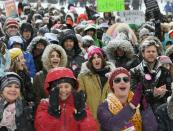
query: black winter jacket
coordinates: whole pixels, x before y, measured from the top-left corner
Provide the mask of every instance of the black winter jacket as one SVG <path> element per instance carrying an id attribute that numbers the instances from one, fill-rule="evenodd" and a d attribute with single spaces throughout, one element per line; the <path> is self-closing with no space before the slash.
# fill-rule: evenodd
<path id="1" fill-rule="evenodd" d="M 134 68 L 133 67 L 130 71 L 131 75 L 131 87 L 134 92 L 135 88 L 135 87 L 139 82 L 142 83 L 143 87 L 143 91 L 145 96 L 146 96 L 147 101 L 150 103 L 153 110 L 155 113 L 155 109 L 160 105 L 167 102 L 167 97 L 171 95 L 171 79 L 170 72 L 165 68 L 161 66 L 160 66 L 159 62 L 156 62 L 156 63 L 153 70 L 151 71 L 150 72 L 145 62 L 146 61 L 142 61 L 139 65 Z M 157 88 L 164 85 L 166 85 L 167 90 L 168 90 L 166 94 L 162 97 L 160 99 L 159 95 L 158 97 L 154 97 L 153 92 L 155 86 Z M 147 80 L 146 78 L 146 74 L 151 76 L 151 80 Z"/>

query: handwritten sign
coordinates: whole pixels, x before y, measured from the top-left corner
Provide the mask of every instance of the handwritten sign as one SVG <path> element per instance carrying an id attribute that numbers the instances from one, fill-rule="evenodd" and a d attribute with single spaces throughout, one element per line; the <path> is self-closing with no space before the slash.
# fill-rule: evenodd
<path id="1" fill-rule="evenodd" d="M 127 10 L 129 11 L 124 11 L 118 12 L 118 14 L 120 17 L 121 21 L 125 23 L 131 24 L 142 25 L 140 24 L 145 23 L 145 16 L 143 12 L 142 11 L 134 10 Z"/>
<path id="2" fill-rule="evenodd" d="M 125 9 L 125 5 L 124 0 L 97 0 L 97 11 L 100 12 L 106 12 L 117 11 L 121 11 Z"/>

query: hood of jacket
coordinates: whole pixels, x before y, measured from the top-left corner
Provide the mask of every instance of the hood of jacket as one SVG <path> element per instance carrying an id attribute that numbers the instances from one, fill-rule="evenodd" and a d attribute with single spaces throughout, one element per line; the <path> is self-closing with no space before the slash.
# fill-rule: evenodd
<path id="1" fill-rule="evenodd" d="M 66 17 L 65 15 L 65 19 L 66 21 L 68 15 L 69 16 L 71 17 L 73 22 L 75 22 L 75 19 L 74 14 L 69 12 L 70 13 L 67 13 Z"/>
<path id="2" fill-rule="evenodd" d="M 74 41 L 74 48 L 73 46 L 75 54 L 77 55 L 81 53 L 81 50 L 78 43 L 78 40 L 75 34 L 72 30 L 66 29 L 68 30 L 65 30 L 61 39 L 61 45 L 65 50 L 64 43 L 67 39 L 70 39 Z"/>
<path id="3" fill-rule="evenodd" d="M 44 51 L 42 55 L 42 57 L 43 67 L 48 71 L 52 68 L 50 64 L 49 58 L 50 60 L 49 56 L 51 52 L 55 50 L 59 52 L 61 56 L 60 59 L 59 67 L 66 67 L 67 63 L 67 56 L 65 50 L 60 46 L 55 44 L 51 44 L 47 46 Z"/>
<path id="4" fill-rule="evenodd" d="M 49 43 L 46 39 L 45 37 L 41 36 L 37 36 L 32 39 L 34 40 L 32 40 L 27 48 L 28 51 L 32 53 L 34 48 L 36 45 L 36 43 L 37 45 L 39 41 L 43 41 L 45 43 L 42 43 L 46 46 L 50 44 Z"/>
<path id="5" fill-rule="evenodd" d="M 132 58 L 134 54 L 134 49 L 130 42 L 126 40 L 120 39 L 115 39 L 111 41 L 110 41 L 106 48 L 106 52 L 108 56 L 109 59 L 111 60 L 115 60 L 115 59 L 117 56 L 115 53 L 116 50 L 120 49 L 125 52 L 125 57 L 130 58 Z"/>
<path id="6" fill-rule="evenodd" d="M 87 63 L 89 61 L 87 61 L 83 63 L 82 64 L 80 74 L 93 74 L 91 70 L 87 67 Z M 116 68 L 115 67 L 115 66 L 112 62 L 106 61 L 106 66 L 103 68 L 110 68 L 110 71 Z"/>
<path id="7" fill-rule="evenodd" d="M 171 45 L 165 52 L 166 57 L 167 56 L 170 56 L 173 52 L 173 45 Z"/>

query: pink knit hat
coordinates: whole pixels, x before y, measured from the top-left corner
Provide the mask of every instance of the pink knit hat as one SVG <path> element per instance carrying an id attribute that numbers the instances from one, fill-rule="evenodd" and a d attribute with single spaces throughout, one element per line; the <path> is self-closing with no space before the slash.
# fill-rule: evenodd
<path id="1" fill-rule="evenodd" d="M 167 56 L 159 56 L 158 59 L 160 62 L 160 63 L 165 64 L 172 64 L 172 63 L 171 59 Z"/>
<path id="2" fill-rule="evenodd" d="M 103 56 L 101 49 L 101 48 L 95 46 L 91 46 L 88 50 L 88 59 L 91 59 L 92 58 L 94 54 L 98 54 L 102 56 Z"/>

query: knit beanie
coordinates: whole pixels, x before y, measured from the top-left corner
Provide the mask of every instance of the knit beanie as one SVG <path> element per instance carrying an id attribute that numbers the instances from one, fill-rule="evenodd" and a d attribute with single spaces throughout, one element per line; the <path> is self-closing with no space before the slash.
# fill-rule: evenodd
<path id="1" fill-rule="evenodd" d="M 122 73 L 126 74 L 130 79 L 131 77 L 131 76 L 127 69 L 126 69 L 122 67 L 117 67 L 119 68 L 116 68 L 113 70 L 111 72 L 108 79 L 111 90 L 113 86 L 113 81 L 116 76 Z"/>
<path id="2" fill-rule="evenodd" d="M 19 48 L 13 48 L 9 50 L 11 59 L 11 61 L 14 61 L 17 57 L 23 53 L 21 49 Z"/>
<path id="3" fill-rule="evenodd" d="M 167 56 L 159 56 L 158 59 L 160 63 L 165 64 L 172 64 L 172 63 L 171 59 Z"/>
<path id="4" fill-rule="evenodd" d="M 8 29 L 9 27 L 14 26 L 17 28 L 19 28 L 19 24 L 16 19 L 12 18 L 8 18 L 5 22 L 4 26 L 4 30 Z"/>
<path id="5" fill-rule="evenodd" d="M 88 50 L 88 59 L 90 59 L 95 55 L 93 54 L 98 54 L 102 56 L 103 56 L 101 49 L 101 48 L 95 46 L 91 46 Z"/>
<path id="6" fill-rule="evenodd" d="M 29 23 L 23 23 L 20 28 L 21 32 L 21 33 L 29 31 L 29 33 L 30 31 L 32 35 L 34 33 L 32 25 Z"/>
<path id="7" fill-rule="evenodd" d="M 19 85 L 20 88 L 22 86 L 21 83 L 22 85 L 21 81 L 22 83 L 21 79 L 16 73 L 12 72 L 8 72 L 4 75 L 6 76 L 1 77 L 0 82 L 0 91 L 3 91 L 5 87 L 6 87 L 10 84 L 16 83 L 15 84 Z"/>
<path id="8" fill-rule="evenodd" d="M 150 35 L 150 33 L 148 29 L 144 28 L 142 28 L 139 32 L 139 36 L 140 38 L 146 35 Z"/>
<path id="9" fill-rule="evenodd" d="M 21 87 L 21 84 L 19 79 L 13 76 L 9 76 L 11 77 L 7 77 L 4 81 L 2 81 L 0 89 L 2 92 L 4 88 L 10 84 L 15 83 L 20 86 L 18 87 Z"/>

